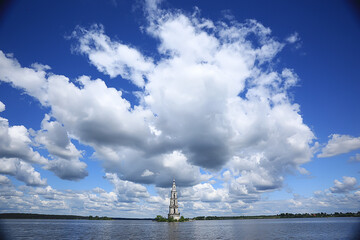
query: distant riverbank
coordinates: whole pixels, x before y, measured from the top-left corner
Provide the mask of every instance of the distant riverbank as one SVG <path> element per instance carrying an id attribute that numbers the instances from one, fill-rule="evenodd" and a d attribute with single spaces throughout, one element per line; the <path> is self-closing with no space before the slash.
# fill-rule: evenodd
<path id="1" fill-rule="evenodd" d="M 60 219 L 81 220 L 154 220 L 151 218 L 118 218 L 110 217 L 102 216 L 104 217 L 94 216 L 87 216 L 67 215 L 54 215 L 42 214 L 22 213 L 1 213 L 0 215 L 0 219 Z"/>
<path id="2" fill-rule="evenodd" d="M 226 220 L 247 219 L 270 219 L 291 218 L 313 218 L 334 217 L 360 217 L 360 210 L 356 213 L 348 212 L 344 213 L 340 212 L 330 213 L 330 214 L 322 212 L 318 213 L 298 213 L 294 214 L 292 213 L 283 213 L 276 215 L 268 215 L 246 216 L 199 216 L 192 219 L 197 220 Z"/>
<path id="3" fill-rule="evenodd" d="M 360 210 L 356 213 L 348 212 L 345 213 L 341 212 L 329 213 L 331 214 L 321 212 L 319 213 L 295 213 L 297 214 L 289 213 L 283 213 L 276 215 L 268 215 L 246 216 L 198 216 L 194 218 L 186 220 L 225 220 L 248 219 L 269 219 L 292 218 L 312 218 L 335 217 L 360 217 Z M 102 216 L 104 217 L 94 216 L 60 215 L 36 214 L 30 213 L 0 213 L 0 219 L 61 219 L 84 220 L 157 220 L 154 218 L 120 218 L 110 217 Z"/>

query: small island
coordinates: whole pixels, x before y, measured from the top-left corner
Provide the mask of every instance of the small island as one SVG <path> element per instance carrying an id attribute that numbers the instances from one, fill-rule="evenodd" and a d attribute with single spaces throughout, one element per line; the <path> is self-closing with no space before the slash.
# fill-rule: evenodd
<path id="1" fill-rule="evenodd" d="M 164 218 L 163 216 L 159 215 L 158 214 L 154 220 L 158 222 L 183 222 L 190 221 L 190 219 L 188 218 L 184 218 L 184 216 L 182 216 L 178 219 L 175 219 L 171 217 L 169 218 Z"/>

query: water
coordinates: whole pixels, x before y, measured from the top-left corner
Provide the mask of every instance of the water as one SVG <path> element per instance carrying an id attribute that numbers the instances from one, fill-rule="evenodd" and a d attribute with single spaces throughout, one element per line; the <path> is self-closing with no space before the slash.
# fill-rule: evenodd
<path id="1" fill-rule="evenodd" d="M 76 220 L 44 220 L 16 219 L 1 220 L 1 228 L 5 239 L 101 239 L 328 239 L 358 239 L 356 234 L 360 225 L 360 218 L 311 218 L 309 219 L 273 219 L 239 220 L 226 220 L 198 221 L 179 223 L 160 223 L 144 220 L 135 221 L 127 220 L 102 221 Z"/>

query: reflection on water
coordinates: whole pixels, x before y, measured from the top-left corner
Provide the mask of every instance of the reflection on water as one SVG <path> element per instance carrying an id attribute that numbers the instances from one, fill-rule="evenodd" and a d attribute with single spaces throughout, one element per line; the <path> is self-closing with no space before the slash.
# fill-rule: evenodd
<path id="1" fill-rule="evenodd" d="M 317 218 L 313 219 L 274 219 L 252 220 L 226 220 L 198 221 L 179 223 L 159 223 L 151 221 L 141 220 L 137 221 L 125 220 L 104 221 L 74 220 L 32 220 L 28 219 L 6 220 L 2 220 L 0 225 L 6 239 L 117 239 L 357 239 L 355 232 L 360 226 L 360 218 Z"/>

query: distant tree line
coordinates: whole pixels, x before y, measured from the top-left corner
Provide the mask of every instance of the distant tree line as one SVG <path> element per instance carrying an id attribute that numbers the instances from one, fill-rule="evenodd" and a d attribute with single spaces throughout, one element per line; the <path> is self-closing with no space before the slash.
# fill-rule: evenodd
<path id="1" fill-rule="evenodd" d="M 94 217 L 90 215 L 91 216 L 87 216 L 67 215 L 54 215 L 42 214 L 22 213 L 3 213 L 1 214 L 0 215 L 0 219 L 66 219 L 85 220 L 112 220 L 114 219 L 104 216 L 106 217 L 102 217 L 96 216 Z"/>
<path id="2" fill-rule="evenodd" d="M 89 218 L 85 216 L 67 215 L 55 215 L 41 214 L 23 213 L 2 213 L 0 216 L 1 219 L 87 219 Z"/>
<path id="3" fill-rule="evenodd" d="M 283 213 L 276 215 L 269 215 L 247 216 L 199 216 L 192 219 L 195 220 L 223 220 L 244 219 L 266 219 L 287 218 L 311 218 L 332 217 L 360 217 L 360 210 L 356 213 L 348 212 L 344 213 L 340 212 L 330 213 L 330 214 L 322 212 L 318 213 L 295 213 L 297 214 L 289 213 Z"/>
<path id="4" fill-rule="evenodd" d="M 258 216 L 198 216 L 192 219 L 195 220 L 226 220 L 243 219 L 265 219 L 276 218 L 280 218 L 275 216 L 277 215 L 260 215 Z"/>
<path id="5" fill-rule="evenodd" d="M 107 216 L 103 217 L 94 216 L 96 217 L 94 217 L 90 215 L 88 218 L 88 220 L 113 220 L 113 218 L 105 217 Z"/>
<path id="6" fill-rule="evenodd" d="M 360 211 L 356 212 L 358 213 L 346 212 L 347 213 L 338 212 L 330 213 L 330 214 L 322 212 L 318 213 L 298 213 L 294 214 L 290 213 L 282 213 L 276 216 L 280 216 L 280 218 L 302 218 L 327 217 L 360 217 Z"/>
<path id="7" fill-rule="evenodd" d="M 159 215 L 158 214 L 154 220 L 158 222 L 182 222 L 189 221 L 189 218 L 184 218 L 182 215 L 179 220 L 175 220 L 175 219 L 171 217 L 169 218 L 164 218 L 163 216 Z"/>
<path id="8" fill-rule="evenodd" d="M 0 219 L 64 219 L 85 220 L 155 220 L 152 218 L 127 218 L 111 217 L 101 216 L 103 217 L 95 216 L 91 216 L 93 215 L 87 216 L 68 215 L 64 215 L 44 214 L 22 213 L 0 213 Z"/>
<path id="9" fill-rule="evenodd" d="M 175 220 L 172 218 L 168 219 L 163 217 L 159 214 L 155 219 L 147 218 L 114 218 L 103 216 L 104 217 L 94 216 L 60 215 L 36 214 L 28 213 L 0 213 L 0 219 L 64 219 L 87 220 L 154 220 L 158 222 L 183 222 L 191 220 L 182 216 L 181 216 L 179 220 Z M 342 212 L 326 213 L 322 212 L 318 213 L 283 213 L 275 215 L 269 215 L 247 216 L 199 216 L 192 219 L 193 220 L 221 220 L 244 219 L 265 219 L 288 218 L 310 218 L 333 217 L 360 217 L 360 211 L 356 212 L 358 213 L 348 212 L 344 213 Z"/>

